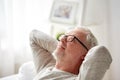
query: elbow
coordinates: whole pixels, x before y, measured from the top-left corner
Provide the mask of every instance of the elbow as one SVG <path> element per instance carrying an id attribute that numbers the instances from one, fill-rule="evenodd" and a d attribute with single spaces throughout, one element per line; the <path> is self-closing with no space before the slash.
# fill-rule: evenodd
<path id="1" fill-rule="evenodd" d="M 29 39 L 30 45 L 31 47 L 34 43 L 35 45 L 35 32 L 36 34 L 37 30 L 32 30 L 29 35 Z"/>

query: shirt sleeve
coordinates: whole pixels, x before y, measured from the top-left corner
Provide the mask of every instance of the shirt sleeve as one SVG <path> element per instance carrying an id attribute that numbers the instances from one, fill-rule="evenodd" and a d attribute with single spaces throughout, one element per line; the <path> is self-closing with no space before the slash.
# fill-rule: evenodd
<path id="1" fill-rule="evenodd" d="M 106 72 L 109 68 L 112 61 L 112 57 L 111 57 L 110 53 L 106 47 L 104 46 L 98 45 L 100 46 L 96 46 L 91 49 L 90 49 L 85 58 L 85 59 L 82 64 L 80 70 L 79 77 L 78 75 L 79 79 L 77 80 L 102 80 Z"/>
<path id="2" fill-rule="evenodd" d="M 50 66 L 54 64 L 55 62 L 55 61 L 51 53 L 54 51 L 57 45 L 57 41 L 55 39 L 48 35 L 42 32 L 37 30 L 33 30 L 32 32 L 31 30 L 30 37 L 30 44 L 33 54 L 33 58 L 37 72 L 38 72 L 42 69 L 48 66 Z"/>

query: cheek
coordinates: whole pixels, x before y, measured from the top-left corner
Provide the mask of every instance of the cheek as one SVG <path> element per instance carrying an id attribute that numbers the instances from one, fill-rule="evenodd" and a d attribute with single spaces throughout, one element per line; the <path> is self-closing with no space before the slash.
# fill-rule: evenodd
<path id="1" fill-rule="evenodd" d="M 76 58 L 76 59 L 81 57 L 82 56 L 81 52 L 82 54 L 82 50 L 80 46 L 70 44 L 68 45 L 67 46 L 66 53 L 68 53 L 71 57 Z"/>
<path id="2" fill-rule="evenodd" d="M 74 53 L 78 52 L 79 48 L 79 47 L 74 44 L 70 43 L 72 44 L 68 44 L 67 46 L 67 50 L 70 52 L 74 52 Z"/>

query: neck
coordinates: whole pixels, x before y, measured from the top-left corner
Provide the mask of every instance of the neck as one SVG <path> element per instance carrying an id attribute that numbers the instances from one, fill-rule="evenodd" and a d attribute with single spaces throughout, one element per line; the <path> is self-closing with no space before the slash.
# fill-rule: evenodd
<path id="1" fill-rule="evenodd" d="M 63 71 L 69 72 L 77 75 L 78 73 L 79 75 L 79 69 L 82 63 L 82 61 L 76 64 L 74 63 L 68 63 L 58 62 L 57 61 L 55 66 L 58 70 L 59 69 Z"/>

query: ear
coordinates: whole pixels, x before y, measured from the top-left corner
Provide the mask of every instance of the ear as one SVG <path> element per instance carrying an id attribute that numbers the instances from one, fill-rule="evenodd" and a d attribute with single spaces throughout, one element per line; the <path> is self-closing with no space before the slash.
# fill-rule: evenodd
<path id="1" fill-rule="evenodd" d="M 85 60 L 84 59 L 87 53 L 86 51 L 82 56 L 81 59 Z"/>

